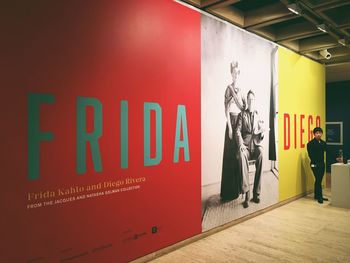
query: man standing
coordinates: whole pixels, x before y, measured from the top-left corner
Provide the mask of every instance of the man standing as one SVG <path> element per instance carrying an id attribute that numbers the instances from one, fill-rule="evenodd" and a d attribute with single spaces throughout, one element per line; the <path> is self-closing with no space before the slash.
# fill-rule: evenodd
<path id="1" fill-rule="evenodd" d="M 323 132 L 322 128 L 317 127 L 313 129 L 314 138 L 307 144 L 307 149 L 309 157 L 311 161 L 311 168 L 313 172 L 315 178 L 314 191 L 314 197 L 319 203 L 323 203 L 323 201 L 328 201 L 328 199 L 323 197 L 322 192 L 322 187 L 321 185 L 325 170 L 324 156 L 324 152 L 327 151 L 327 146 L 326 142 L 321 139 Z M 342 161 L 341 159 L 337 158 L 337 161 Z"/>
<path id="2" fill-rule="evenodd" d="M 260 120 L 259 115 L 254 106 L 255 102 L 255 95 L 253 91 L 249 90 L 247 97 L 247 109 L 241 112 L 238 117 L 236 132 L 236 138 L 239 151 L 238 155 L 240 172 L 242 177 L 242 193 L 245 193 L 245 200 L 242 207 L 247 208 L 249 205 L 250 192 L 249 179 L 249 160 L 255 160 L 256 171 L 254 179 L 253 196 L 252 201 L 256 203 L 260 203 L 259 194 L 260 196 L 263 155 L 263 148 L 261 145 L 264 135 L 261 126 L 262 121 Z"/>

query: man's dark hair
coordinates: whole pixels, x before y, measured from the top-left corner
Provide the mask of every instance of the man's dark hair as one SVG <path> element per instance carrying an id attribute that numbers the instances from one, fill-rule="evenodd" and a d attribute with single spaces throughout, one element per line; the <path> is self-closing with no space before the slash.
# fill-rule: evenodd
<path id="1" fill-rule="evenodd" d="M 315 132 L 319 132 L 323 133 L 323 131 L 321 127 L 315 127 L 313 130 L 313 134 L 317 133 Z"/>
<path id="2" fill-rule="evenodd" d="M 250 94 L 252 94 L 255 98 L 255 95 L 253 91 L 251 90 L 249 90 L 247 94 L 247 100 Z"/>

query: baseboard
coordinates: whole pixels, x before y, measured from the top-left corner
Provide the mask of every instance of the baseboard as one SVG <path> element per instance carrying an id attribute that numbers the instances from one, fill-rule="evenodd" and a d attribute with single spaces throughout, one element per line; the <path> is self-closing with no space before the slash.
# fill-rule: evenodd
<path id="1" fill-rule="evenodd" d="M 223 225 L 212 229 L 181 241 L 169 246 L 141 257 L 130 262 L 133 263 L 141 263 L 148 262 L 178 249 L 199 240 L 216 233 L 224 230 L 230 227 L 243 222 L 250 219 L 284 205 L 303 197 L 313 192 L 312 190 L 306 192 L 279 202 L 273 205 L 245 216 Z"/>

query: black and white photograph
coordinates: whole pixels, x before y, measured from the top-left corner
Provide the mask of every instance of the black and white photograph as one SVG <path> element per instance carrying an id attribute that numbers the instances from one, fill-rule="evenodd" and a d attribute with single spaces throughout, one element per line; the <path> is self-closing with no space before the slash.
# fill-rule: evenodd
<path id="1" fill-rule="evenodd" d="M 202 163 L 202 232 L 206 231 L 234 220 L 274 204 L 278 202 L 278 191 L 277 116 L 278 112 L 277 97 L 278 88 L 277 53 L 278 49 L 276 45 L 208 15 L 202 13 L 201 22 L 202 41 L 201 70 L 201 94 Z"/>

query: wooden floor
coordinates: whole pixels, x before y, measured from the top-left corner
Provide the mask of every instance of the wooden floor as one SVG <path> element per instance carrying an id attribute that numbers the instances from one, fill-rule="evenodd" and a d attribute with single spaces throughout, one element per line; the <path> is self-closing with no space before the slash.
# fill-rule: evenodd
<path id="1" fill-rule="evenodd" d="M 319 205 L 310 195 L 248 220 L 186 246 L 152 261 L 153 263 L 204 262 L 316 262 L 350 262 L 350 210 L 333 207 L 327 202 Z M 324 195 L 329 197 L 329 192 L 325 191 Z"/>

